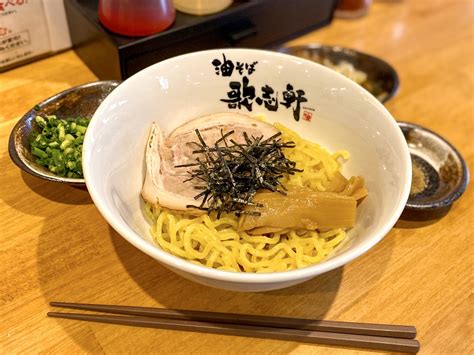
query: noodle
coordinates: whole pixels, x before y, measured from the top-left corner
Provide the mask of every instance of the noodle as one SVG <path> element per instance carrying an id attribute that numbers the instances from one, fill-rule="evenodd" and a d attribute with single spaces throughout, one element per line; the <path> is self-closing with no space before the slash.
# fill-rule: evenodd
<path id="1" fill-rule="evenodd" d="M 154 223 L 150 230 L 154 242 L 167 252 L 197 264 L 226 271 L 267 272 L 284 271 L 304 267 L 321 261 L 328 255 L 345 239 L 346 233 L 344 229 L 333 229 L 327 232 L 309 231 L 284 231 L 268 235 L 254 236 L 237 230 L 238 217 L 231 214 L 222 215 L 220 219 L 204 214 L 198 217 L 190 216 L 156 206 L 146 205 L 145 212 Z M 282 132 L 282 140 L 295 142 L 296 147 L 285 151 L 286 158 L 296 162 L 298 168 L 305 170 L 301 173 L 286 176 L 280 180 L 284 186 L 303 186 L 323 191 L 334 176 L 341 168 L 338 158 L 349 159 L 348 151 L 338 151 L 332 155 L 318 144 L 303 139 L 291 130 L 276 122 L 275 126 Z"/>

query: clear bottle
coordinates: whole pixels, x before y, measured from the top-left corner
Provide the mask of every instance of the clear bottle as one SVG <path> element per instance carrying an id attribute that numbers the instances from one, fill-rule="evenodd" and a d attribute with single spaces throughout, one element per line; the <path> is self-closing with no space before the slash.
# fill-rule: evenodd
<path id="1" fill-rule="evenodd" d="M 151 35 L 162 31 L 171 26 L 175 19 L 175 10 L 171 0 L 99 0 L 98 16 L 100 21 L 104 27 L 113 32 L 122 35 L 135 37 Z"/>

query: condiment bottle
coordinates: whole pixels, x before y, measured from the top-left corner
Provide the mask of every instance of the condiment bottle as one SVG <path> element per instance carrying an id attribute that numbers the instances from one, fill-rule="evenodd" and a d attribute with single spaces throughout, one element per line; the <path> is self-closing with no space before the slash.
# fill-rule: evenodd
<path id="1" fill-rule="evenodd" d="M 364 16 L 368 13 L 369 8 L 373 0 L 340 0 L 336 9 L 335 13 L 335 17 L 342 18 L 356 18 Z"/>
<path id="2" fill-rule="evenodd" d="M 99 0 L 98 14 L 101 24 L 111 31 L 118 34 L 135 37 L 151 35 L 162 31 L 169 27 L 175 20 L 175 11 L 171 0 Z"/>
<path id="3" fill-rule="evenodd" d="M 178 11 L 190 14 L 197 15 L 206 15 L 222 11 L 223 10 L 231 5 L 233 1 L 231 0 L 174 0 L 174 6 Z"/>

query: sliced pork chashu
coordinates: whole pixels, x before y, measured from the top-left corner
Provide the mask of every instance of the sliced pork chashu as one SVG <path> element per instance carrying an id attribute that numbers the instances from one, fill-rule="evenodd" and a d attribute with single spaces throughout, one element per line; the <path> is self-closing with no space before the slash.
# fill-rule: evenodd
<path id="1" fill-rule="evenodd" d="M 206 144 L 213 145 L 221 136 L 221 129 L 224 134 L 232 130 L 234 131 L 232 138 L 238 143 L 244 143 L 243 133 L 246 132 L 250 136 L 258 137 L 262 135 L 267 138 L 279 132 L 275 127 L 269 124 L 242 114 L 234 113 L 217 113 L 192 120 L 177 128 L 166 137 L 164 133 L 156 123 L 152 125 L 146 147 L 145 157 L 146 163 L 146 175 L 141 194 L 145 201 L 153 205 L 158 204 L 169 209 L 200 213 L 197 209 L 188 210 L 187 205 L 198 205 L 202 202 L 193 198 L 199 191 L 194 188 L 195 182 L 184 180 L 188 179 L 187 168 L 177 168 L 174 166 L 193 163 L 197 156 L 191 152 L 197 148 L 193 142 L 199 141 L 194 130 L 198 129 Z"/>

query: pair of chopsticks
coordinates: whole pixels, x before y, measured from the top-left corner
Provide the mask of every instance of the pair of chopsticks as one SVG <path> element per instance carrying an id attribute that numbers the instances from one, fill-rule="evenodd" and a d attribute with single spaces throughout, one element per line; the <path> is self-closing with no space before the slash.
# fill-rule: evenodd
<path id="1" fill-rule="evenodd" d="M 55 302 L 51 302 L 50 306 L 81 310 L 108 313 L 121 315 L 91 314 L 48 312 L 48 316 L 53 317 L 113 324 L 197 332 L 262 338 L 313 343 L 328 345 L 352 347 L 401 352 L 414 353 L 418 352 L 420 345 L 416 339 L 416 328 L 412 326 L 345 322 L 264 316 L 194 311 L 177 310 L 142 307 Z"/>

